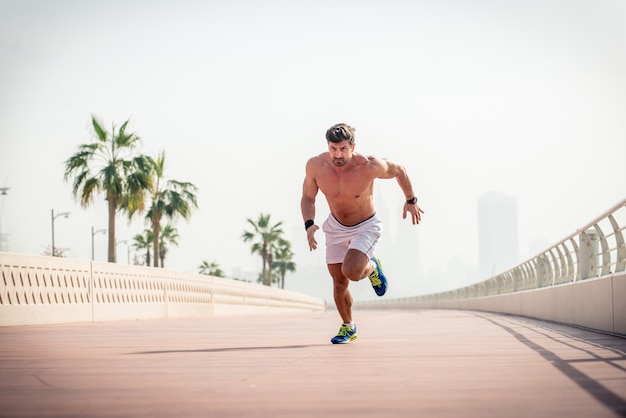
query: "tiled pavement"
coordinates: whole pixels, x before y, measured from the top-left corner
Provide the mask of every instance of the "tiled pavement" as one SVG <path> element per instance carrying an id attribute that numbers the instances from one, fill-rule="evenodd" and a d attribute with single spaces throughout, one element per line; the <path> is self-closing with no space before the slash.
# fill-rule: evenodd
<path id="1" fill-rule="evenodd" d="M 93 416 L 312 417 L 594 417 L 626 416 L 626 339 L 555 324 L 511 316 L 465 311 L 426 310 L 422 311 L 355 311 L 359 339 L 347 345 L 332 345 L 328 342 L 340 326 L 336 312 L 260 317 L 228 317 L 208 319 L 128 321 L 0 328 L 0 416 L 38 416 L 89 417 Z"/>

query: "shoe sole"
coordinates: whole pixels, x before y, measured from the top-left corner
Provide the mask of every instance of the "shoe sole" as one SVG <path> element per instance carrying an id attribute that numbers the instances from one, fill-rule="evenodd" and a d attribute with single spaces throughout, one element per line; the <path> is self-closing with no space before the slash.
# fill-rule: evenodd
<path id="1" fill-rule="evenodd" d="M 335 342 L 331 341 L 332 344 L 346 344 L 356 339 L 357 339 L 357 335 L 355 335 L 351 337 L 347 340 L 345 341 L 339 341 Z"/>

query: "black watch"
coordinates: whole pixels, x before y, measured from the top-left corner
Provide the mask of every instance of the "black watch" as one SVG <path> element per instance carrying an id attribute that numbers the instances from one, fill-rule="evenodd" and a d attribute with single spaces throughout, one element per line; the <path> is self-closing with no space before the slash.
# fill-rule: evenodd
<path id="1" fill-rule="evenodd" d="M 418 200 L 417 197 L 414 197 L 406 201 L 407 204 L 416 204 Z"/>

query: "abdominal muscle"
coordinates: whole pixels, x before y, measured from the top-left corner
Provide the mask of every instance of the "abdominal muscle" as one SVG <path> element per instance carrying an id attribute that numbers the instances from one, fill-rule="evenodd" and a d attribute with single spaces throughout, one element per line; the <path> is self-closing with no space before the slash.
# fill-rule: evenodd
<path id="1" fill-rule="evenodd" d="M 330 210 L 335 219 L 345 226 L 354 226 L 371 217 L 375 212 L 372 196 L 371 194 L 366 196 L 348 199 L 328 199 L 328 202 Z"/>

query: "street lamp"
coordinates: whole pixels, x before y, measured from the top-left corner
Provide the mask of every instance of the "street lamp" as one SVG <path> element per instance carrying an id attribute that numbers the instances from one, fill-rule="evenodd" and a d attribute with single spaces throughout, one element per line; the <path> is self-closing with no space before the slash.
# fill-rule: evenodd
<path id="1" fill-rule="evenodd" d="M 116 255 L 117 253 L 117 244 L 121 244 L 119 243 L 126 244 L 127 246 L 127 264 L 131 265 L 130 264 L 130 247 L 128 244 L 128 240 L 121 240 L 117 242 L 116 243 Z"/>
<path id="2" fill-rule="evenodd" d="M 70 214 L 70 212 L 65 212 L 59 213 L 55 215 L 54 210 L 53 208 L 51 211 L 51 215 L 52 235 L 52 247 L 51 251 L 53 257 L 56 256 L 55 244 L 54 231 L 54 225 L 55 219 L 61 216 L 68 218 Z"/>
<path id="3" fill-rule="evenodd" d="M 6 196 L 8 191 L 11 187 L 0 187 L 0 196 L 2 196 L 2 200 L 0 204 L 0 251 L 4 251 L 5 249 L 4 243 L 6 242 L 5 234 L 2 233 L 2 220 L 4 205 L 4 196 Z"/>
<path id="4" fill-rule="evenodd" d="M 93 225 L 91 228 L 91 232 L 92 236 L 91 235 L 92 253 L 92 261 L 95 259 L 94 254 L 94 236 L 98 233 L 107 231 L 107 229 L 94 230 L 94 229 Z"/>

